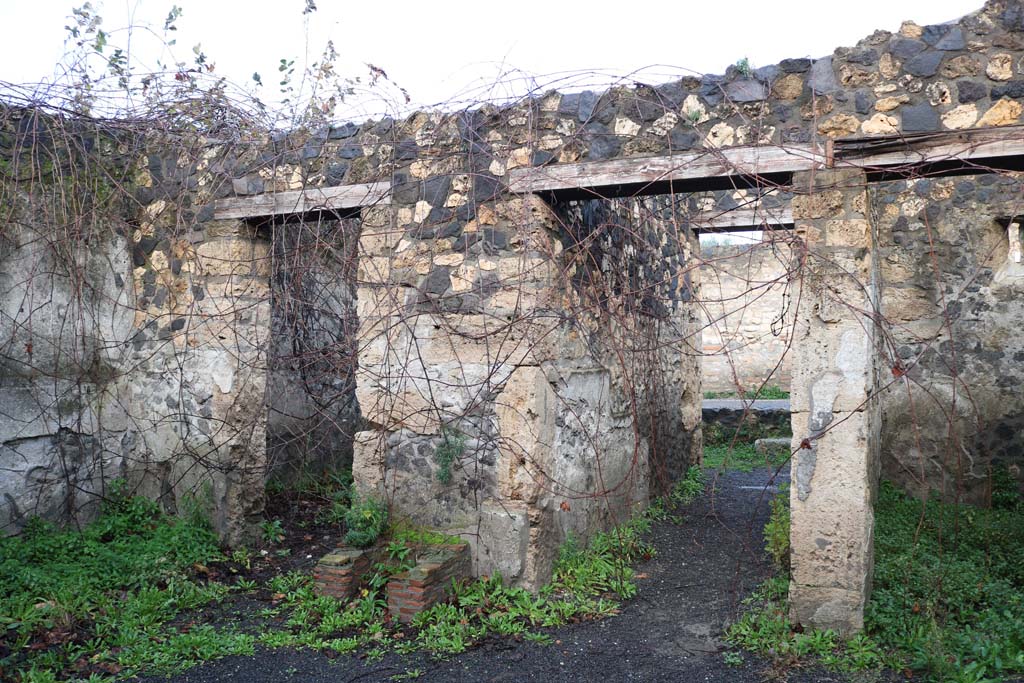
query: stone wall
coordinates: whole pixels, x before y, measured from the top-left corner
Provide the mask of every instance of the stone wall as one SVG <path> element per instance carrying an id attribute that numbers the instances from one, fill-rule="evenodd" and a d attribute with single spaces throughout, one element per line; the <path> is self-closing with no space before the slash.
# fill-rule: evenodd
<path id="1" fill-rule="evenodd" d="M 230 542 L 241 542 L 261 518 L 266 447 L 264 397 L 269 323 L 270 241 L 239 221 L 202 221 L 180 190 L 194 177 L 192 201 L 210 197 L 209 157 L 197 156 L 187 168 L 163 155 L 135 155 L 137 137 L 31 114 L 7 116 L 3 130 L 6 198 L 0 242 L 0 455 L 1 525 L 5 533 L 17 532 L 33 516 L 78 523 L 93 515 L 115 479 L 125 481 L 127 491 L 153 497 L 171 512 L 195 505 L 209 513 L 218 531 Z M 91 149 L 97 153 L 77 158 L 76 151 Z M 131 197 L 120 191 L 123 186 L 134 187 Z"/>
<path id="2" fill-rule="evenodd" d="M 789 242 L 791 236 L 778 233 L 765 233 L 765 240 L 747 244 L 703 246 L 701 256 L 701 307 L 706 321 L 703 330 L 702 383 L 705 391 L 743 393 L 764 386 L 789 390 L 792 373 L 790 344 L 796 300 L 799 289 L 800 265 L 794 261 Z"/>
<path id="3" fill-rule="evenodd" d="M 106 342 L 112 338 L 129 339 L 132 328 L 131 262 L 127 239 L 112 233 L 85 250 L 71 246 L 68 253 L 50 249 L 48 235 L 30 220 L 13 224 L 9 222 L 0 235 L 0 325 L 3 340 L 0 361 L 0 527 L 6 533 L 18 532 L 32 516 L 68 522 L 86 520 L 96 512 L 99 494 L 117 477 L 123 477 L 128 421 L 116 375 L 125 355 L 123 348 Z M 17 203 L 20 213 L 33 212 L 27 196 Z M 121 428 L 107 434 L 99 427 L 109 422 Z M 76 262 L 82 270 L 65 267 Z"/>
<path id="4" fill-rule="evenodd" d="M 879 183 L 870 188 L 871 206 L 880 236 L 878 257 L 882 279 L 881 312 L 886 322 L 887 337 L 884 352 L 892 373 L 884 381 L 882 421 L 884 476 L 923 496 L 931 489 L 950 499 L 986 504 L 990 493 L 989 478 L 993 466 L 1008 466 L 1024 487 L 1024 398 L 1020 390 L 1024 344 L 1020 333 L 1024 319 L 1024 266 L 1011 250 L 1011 240 L 1019 240 L 1019 227 L 1010 228 L 1011 220 L 1024 214 L 1023 175 L 1009 173 Z"/>
<path id="5" fill-rule="evenodd" d="M 585 541 L 594 532 L 626 519 L 654 486 L 665 487 L 689 464 L 699 460 L 699 412 L 680 402 L 682 395 L 699 396 L 697 355 L 686 347 L 698 330 L 690 305 L 696 280 L 680 272 L 696 242 L 686 234 L 675 237 L 664 230 L 656 209 L 627 203 L 582 202 L 552 208 L 536 197 L 492 202 L 475 208 L 477 217 L 460 226 L 459 236 L 413 241 L 416 225 L 390 248 L 386 246 L 387 223 L 373 224 L 381 214 L 403 215 L 403 208 L 364 214 L 362 245 L 387 251 L 361 258 L 359 301 L 359 367 L 357 391 L 364 420 L 375 428 L 356 434 L 354 473 L 358 486 L 384 493 L 396 513 L 470 540 L 476 573 L 497 573 L 519 585 L 536 588 L 548 579 L 558 547 L 570 532 Z M 644 286 L 660 288 L 644 301 Z"/>
<path id="6" fill-rule="evenodd" d="M 948 130 L 1016 124 L 1024 108 L 1024 6 L 1017 0 L 990 0 L 983 9 L 951 24 L 879 32 L 822 60 L 794 59 L 753 70 L 734 66 L 724 74 L 564 95 L 552 92 L 511 104 L 264 135 L 223 125 L 216 140 L 192 134 L 164 137 L 150 130 L 114 145 L 81 144 L 81 149 L 121 150 L 115 186 L 132 190 L 116 211 L 91 212 L 75 201 L 108 193 L 74 192 L 67 217 L 40 212 L 60 194 L 25 188 L 29 208 L 4 214 L 2 314 L 4 417 L 2 427 L 6 528 L 17 528 L 31 511 L 74 518 L 112 471 L 174 510 L 196 495 L 208 503 L 225 538 L 238 541 L 260 514 L 269 436 L 274 453 L 343 466 L 354 424 L 353 467 L 358 485 L 385 493 L 398 514 L 467 535 L 478 573 L 499 572 L 520 585 L 535 586 L 547 577 L 556 545 L 570 532 L 584 537 L 618 519 L 699 456 L 700 336 L 696 247 L 669 194 L 668 204 L 605 200 L 586 190 L 555 197 L 515 196 L 506 190 L 511 169 L 697 151 L 712 159 L 726 146 L 815 144 L 846 136 Z M 791 244 L 807 274 L 809 310 L 795 311 L 811 338 L 794 369 L 797 444 L 814 453 L 813 475 L 830 484 L 826 464 L 843 444 L 856 446 L 853 464 L 836 459 L 836 472 L 852 476 L 859 541 L 847 524 L 837 545 L 867 557 L 876 406 L 836 405 L 834 379 L 846 370 L 845 324 L 823 296 L 832 286 L 825 263 L 808 263 L 808 245 L 871 277 L 871 291 L 834 289 L 874 315 L 879 290 L 887 318 L 921 323 L 913 337 L 883 327 L 881 337 L 911 369 L 890 360 L 889 374 L 903 379 L 920 366 L 922 386 L 948 392 L 966 377 L 985 402 L 1003 400 L 1013 373 L 1001 315 L 1014 322 L 1014 270 L 944 245 L 923 250 L 933 207 L 917 207 L 922 191 L 948 215 L 944 227 L 970 244 L 968 205 L 1004 204 L 1014 185 L 978 179 L 944 200 L 944 183 L 879 190 L 880 218 L 864 219 L 867 194 L 851 200 L 805 178 L 794 211 L 808 223 Z M 312 228 L 313 246 L 341 256 L 295 275 L 285 255 L 305 242 L 260 221 L 214 220 L 216 200 L 376 181 L 391 184 L 387 202 L 363 204 L 357 233 L 328 239 Z M 960 451 L 955 439 L 914 440 L 921 453 L 898 468 L 944 474 L 950 465 L 936 451 Z M 962 336 L 946 339 L 928 326 L 934 303 L 964 300 Z M 1004 400 L 994 427 L 971 432 L 992 451 L 1013 442 L 1016 403 Z M 19 122 L 0 136 L 6 161 L 46 139 L 37 129 Z M 799 498 L 809 459 L 796 458 L 796 510 L 851 501 L 824 494 Z M 894 450 L 907 444 L 899 399 L 888 394 L 887 443 Z M 861 605 L 871 576 L 864 564 L 834 580 Z M 867 420 L 862 432 L 824 432 L 814 421 L 838 411 L 849 424 Z M 942 268 L 978 270 L 976 279 L 942 275 L 928 291 L 925 266 L 937 259 Z M 290 212 L 304 226 L 342 218 L 314 205 Z M 854 367 L 858 391 L 874 389 L 871 362 Z M 273 332 L 299 328 L 307 337 L 269 340 Z M 81 232 L 82 219 L 98 214 L 111 221 Z M 994 215 L 979 207 L 982 235 L 992 231 Z M 875 271 L 884 256 L 887 270 L 905 268 L 908 279 Z M 358 362 L 352 401 L 352 347 Z M 873 238 L 857 247 L 864 224 Z M 805 355 L 823 343 L 829 355 Z"/>

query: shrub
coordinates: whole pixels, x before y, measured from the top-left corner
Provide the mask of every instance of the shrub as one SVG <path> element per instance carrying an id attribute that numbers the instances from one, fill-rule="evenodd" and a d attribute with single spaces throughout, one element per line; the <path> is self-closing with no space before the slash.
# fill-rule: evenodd
<path id="1" fill-rule="evenodd" d="M 387 526 L 388 512 L 385 503 L 372 495 L 361 495 L 354 490 L 351 494 L 352 504 L 345 516 L 347 530 L 344 540 L 346 544 L 361 548 L 370 547 L 377 539 Z"/>

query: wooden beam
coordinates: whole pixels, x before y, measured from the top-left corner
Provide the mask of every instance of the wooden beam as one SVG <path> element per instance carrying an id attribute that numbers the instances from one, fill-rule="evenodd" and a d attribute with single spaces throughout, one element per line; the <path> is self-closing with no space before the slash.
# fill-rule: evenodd
<path id="1" fill-rule="evenodd" d="M 764 207 L 740 208 L 729 210 L 701 212 L 688 217 L 689 226 L 696 232 L 701 233 L 716 231 L 735 231 L 773 229 L 793 225 L 792 208 L 787 204 L 786 206 L 768 209 Z"/>
<path id="2" fill-rule="evenodd" d="M 868 169 L 899 166 L 931 164 L 954 160 L 993 159 L 1024 155 L 1024 126 L 1013 125 L 969 130 L 909 134 L 835 140 L 834 145 L 835 167 L 854 166 Z"/>
<path id="3" fill-rule="evenodd" d="M 824 162 L 824 154 L 804 145 L 783 146 L 767 146 L 735 147 L 656 157 L 632 158 L 514 169 L 509 171 L 509 190 L 515 193 L 543 192 L 622 185 L 654 184 L 666 181 L 677 181 L 730 176 L 749 176 L 806 170 Z"/>
<path id="4" fill-rule="evenodd" d="M 736 147 L 645 158 L 632 158 L 514 169 L 509 171 L 509 190 L 516 193 L 547 192 L 593 189 L 597 195 L 602 187 L 639 186 L 635 194 L 643 194 L 643 184 L 658 185 L 666 182 L 742 176 L 751 177 L 810 170 L 816 167 L 833 166 L 838 167 L 885 168 L 932 164 L 950 161 L 1024 156 L 1024 126 L 1016 125 L 961 131 L 952 131 L 834 140 L 830 153 L 807 145 Z"/>
<path id="5" fill-rule="evenodd" d="M 316 211 L 344 209 L 351 209 L 378 204 L 391 204 L 390 182 L 376 182 L 372 183 L 307 189 L 303 190 L 268 193 L 245 197 L 233 197 L 217 200 L 214 207 L 213 219 L 240 219 L 261 218 L 279 215 L 300 214 Z"/>

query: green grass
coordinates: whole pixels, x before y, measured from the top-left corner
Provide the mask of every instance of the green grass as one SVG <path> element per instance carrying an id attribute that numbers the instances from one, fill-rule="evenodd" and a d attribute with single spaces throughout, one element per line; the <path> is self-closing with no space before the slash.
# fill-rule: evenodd
<path id="1" fill-rule="evenodd" d="M 198 512 L 184 519 L 171 519 L 161 514 L 153 502 L 115 493 L 105 506 L 103 516 L 80 532 L 64 531 L 34 520 L 20 537 L 0 538 L 0 625 L 11 654 L 0 662 L 4 672 L 20 671 L 24 680 L 44 681 L 77 668 L 126 676 L 137 672 L 168 673 L 180 670 L 193 662 L 227 654 L 252 652 L 252 639 L 230 631 L 178 633 L 167 625 L 179 612 L 205 605 L 227 594 L 227 587 L 214 583 L 204 584 L 194 580 L 195 568 L 222 557 L 213 532 Z"/>
<path id="2" fill-rule="evenodd" d="M 727 427 L 715 422 L 703 425 L 703 441 L 705 446 L 749 444 L 752 448 L 755 441 L 760 438 L 785 437 L 791 436 L 789 425 L 779 426 L 765 423 L 759 422 L 745 422 L 737 427 Z"/>
<path id="3" fill-rule="evenodd" d="M 311 575 L 294 571 L 271 578 L 263 587 L 251 580 L 240 580 L 233 588 L 203 579 L 209 563 L 224 560 L 212 530 L 198 510 L 182 520 L 166 516 L 150 501 L 115 494 L 99 519 L 79 533 L 34 521 L 22 536 L 0 539 L 0 624 L 10 655 L 0 662 L 0 671 L 18 681 L 32 683 L 79 678 L 95 681 L 145 674 L 172 674 L 204 661 L 231 654 L 252 654 L 255 646 L 305 648 L 339 654 L 359 652 L 372 661 L 391 651 L 400 654 L 424 650 L 443 657 L 463 651 L 487 635 L 504 636 L 545 644 L 552 638 L 538 629 L 615 614 L 621 601 L 636 594 L 634 563 L 655 553 L 644 537 L 653 521 L 692 501 L 705 490 L 701 469 L 693 467 L 668 496 L 618 528 L 594 536 L 586 546 L 571 536 L 560 550 L 551 583 L 536 594 L 504 585 L 500 576 L 486 577 L 455 587 L 454 599 L 417 615 L 411 632 L 390 621 L 381 589 L 391 571 L 403 567 L 409 544 L 456 542 L 460 539 L 399 522 L 389 530 L 388 559 L 375 566 L 367 588 L 349 602 L 315 594 Z M 273 595 L 273 602 L 240 625 L 204 623 L 199 610 L 223 599 L 231 592 Z M 371 499 L 356 496 L 348 514 L 357 514 L 363 534 L 374 535 L 387 519 Z M 231 561 L 246 567 L 251 559 L 245 550 L 231 552 Z M 282 525 L 267 522 L 263 534 L 277 537 Z"/>
<path id="4" fill-rule="evenodd" d="M 726 444 L 712 444 L 704 447 L 704 465 L 705 469 L 718 470 L 725 469 L 749 472 L 757 468 L 771 467 L 776 468 L 784 464 L 788 459 L 789 453 L 774 453 L 768 456 L 757 453 L 751 443 L 739 442 L 733 448 Z"/>
<path id="5" fill-rule="evenodd" d="M 654 517 L 646 513 L 606 533 L 597 533 L 585 547 L 571 536 L 561 548 L 552 581 L 536 595 L 525 590 L 504 585 L 501 576 L 484 577 L 455 587 L 453 601 L 436 605 L 414 617 L 412 636 L 396 628 L 386 617 L 386 604 L 380 591 L 372 588 L 348 603 L 314 594 L 311 577 L 296 572 L 273 580 L 269 589 L 281 596 L 281 614 L 285 616 L 285 628 L 261 635 L 260 643 L 272 647 L 289 646 L 343 652 L 369 649 L 379 655 L 392 650 L 400 654 L 423 650 L 442 656 L 460 653 L 487 635 L 508 636 L 544 643 L 551 639 L 535 629 L 615 614 L 620 600 L 635 596 L 633 563 L 655 552 L 643 539 Z M 447 543 L 456 538 L 401 526 L 391 544 L 432 542 Z M 682 501 L 694 487 L 695 474 L 680 483 L 673 495 Z M 370 586 L 382 586 L 384 582 L 370 579 Z M 375 569 L 385 575 L 389 568 L 382 566 Z"/>
<path id="6" fill-rule="evenodd" d="M 742 398 L 749 400 L 767 400 L 790 399 L 790 393 L 777 386 L 773 385 L 764 387 L 760 389 L 747 390 L 743 392 Z M 712 400 L 715 399 L 735 399 L 740 397 L 739 391 L 705 391 L 703 395 L 704 399 Z"/>
<path id="7" fill-rule="evenodd" d="M 785 575 L 767 581 L 750 601 L 751 609 L 728 631 L 729 642 L 791 664 L 812 656 L 830 668 L 845 671 L 887 667 L 918 672 L 925 680 L 970 683 L 999 680 L 1024 673 L 1024 507 L 1018 495 L 1001 490 L 994 497 L 1001 504 L 991 509 L 952 506 L 932 499 L 926 503 L 909 498 L 888 483 L 882 486 L 876 509 L 874 588 L 866 612 L 864 633 L 843 642 L 832 632 L 795 632 L 787 616 Z M 773 522 L 780 525 L 783 512 L 773 507 Z"/>

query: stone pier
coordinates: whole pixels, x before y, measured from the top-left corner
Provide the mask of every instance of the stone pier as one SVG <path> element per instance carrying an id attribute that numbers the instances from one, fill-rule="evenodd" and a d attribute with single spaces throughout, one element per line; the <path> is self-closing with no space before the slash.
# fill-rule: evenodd
<path id="1" fill-rule="evenodd" d="M 876 297 L 871 255 L 874 242 L 866 204 L 866 177 L 862 170 L 829 170 L 797 174 L 793 188 L 802 193 L 793 199 L 794 222 L 806 241 L 804 279 L 795 347 L 796 361 L 791 395 L 793 435 L 791 503 L 791 617 L 795 623 L 850 634 L 862 629 L 864 608 L 872 586 L 874 505 L 878 476 L 878 421 L 872 396 Z"/>

